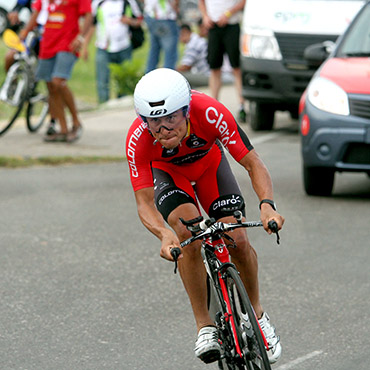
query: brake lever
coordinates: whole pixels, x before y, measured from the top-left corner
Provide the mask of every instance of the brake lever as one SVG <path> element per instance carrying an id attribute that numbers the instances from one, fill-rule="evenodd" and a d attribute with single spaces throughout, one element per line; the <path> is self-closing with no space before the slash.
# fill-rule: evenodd
<path id="1" fill-rule="evenodd" d="M 276 234 L 276 235 L 277 241 L 276 239 L 277 244 L 280 244 L 280 238 L 278 230 L 278 226 L 275 220 L 272 220 L 268 222 L 268 227 L 272 232 Z"/>

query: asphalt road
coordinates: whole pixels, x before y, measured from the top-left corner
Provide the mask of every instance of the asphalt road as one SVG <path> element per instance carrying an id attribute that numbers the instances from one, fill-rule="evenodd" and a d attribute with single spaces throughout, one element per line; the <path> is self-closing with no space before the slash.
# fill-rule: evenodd
<path id="1" fill-rule="evenodd" d="M 173 275 L 173 265 L 159 258 L 159 243 L 139 222 L 128 177 L 127 163 L 83 166 L 41 167 L 14 170 L 0 169 L 0 354 L 0 369 L 55 370 L 147 369 L 160 370 L 216 369 L 214 365 L 205 366 L 193 356 L 193 347 L 196 334 L 192 314 L 178 275 Z M 369 370 L 370 256 L 369 240 L 370 198 L 370 180 L 363 174 L 338 174 L 333 196 L 329 198 L 307 197 L 302 189 L 298 136 L 294 124 L 279 128 L 270 134 L 251 134 L 252 141 L 269 168 L 274 179 L 275 197 L 279 210 L 286 218 L 280 246 L 276 245 L 274 237 L 256 229 L 248 233 L 259 255 L 262 302 L 282 338 L 283 355 L 275 370 L 319 370 Z M 247 213 L 249 220 L 258 218 L 258 202 L 241 168 L 235 165 L 235 171 L 249 206 Z"/>

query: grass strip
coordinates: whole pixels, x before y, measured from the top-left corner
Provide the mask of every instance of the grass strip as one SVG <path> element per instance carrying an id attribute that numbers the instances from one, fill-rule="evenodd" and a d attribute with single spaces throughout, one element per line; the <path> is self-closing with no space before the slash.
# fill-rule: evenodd
<path id="1" fill-rule="evenodd" d="M 108 156 L 63 156 L 59 157 L 51 156 L 34 158 L 30 157 L 4 157 L 0 156 L 0 168 L 20 168 L 36 166 L 58 166 L 62 165 L 85 164 L 110 163 L 113 162 L 122 162 L 126 159 L 122 157 Z"/>

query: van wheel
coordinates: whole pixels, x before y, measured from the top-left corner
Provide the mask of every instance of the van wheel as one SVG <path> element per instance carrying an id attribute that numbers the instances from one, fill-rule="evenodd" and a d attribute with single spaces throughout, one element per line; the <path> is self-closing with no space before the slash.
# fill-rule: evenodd
<path id="1" fill-rule="evenodd" d="M 308 195 L 321 196 L 330 196 L 332 193 L 334 183 L 334 179 L 335 173 L 334 169 L 325 167 L 309 167 L 303 166 L 303 174 L 304 186 L 305 190 Z"/>
<path id="2" fill-rule="evenodd" d="M 255 131 L 272 130 L 274 122 L 274 117 L 275 111 L 274 107 L 270 104 L 254 102 L 250 102 L 250 118 L 251 128 Z"/>

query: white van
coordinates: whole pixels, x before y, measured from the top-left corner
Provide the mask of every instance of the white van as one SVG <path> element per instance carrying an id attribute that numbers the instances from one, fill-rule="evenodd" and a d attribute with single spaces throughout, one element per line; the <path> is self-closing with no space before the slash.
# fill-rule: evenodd
<path id="1" fill-rule="evenodd" d="M 364 0 L 247 0 L 244 11 L 241 35 L 241 63 L 244 97 L 250 101 L 250 122 L 253 130 L 272 130 L 275 111 L 280 110 L 289 111 L 293 119 L 298 117 L 298 104 L 301 96 L 316 69 L 307 63 L 303 56 L 305 48 L 310 45 L 327 41 L 335 42 L 338 36 L 342 34 L 364 3 Z"/>

